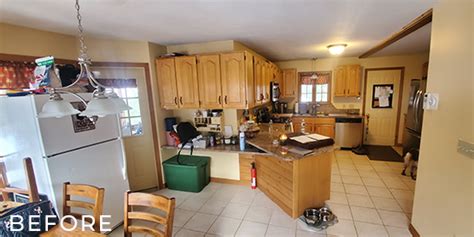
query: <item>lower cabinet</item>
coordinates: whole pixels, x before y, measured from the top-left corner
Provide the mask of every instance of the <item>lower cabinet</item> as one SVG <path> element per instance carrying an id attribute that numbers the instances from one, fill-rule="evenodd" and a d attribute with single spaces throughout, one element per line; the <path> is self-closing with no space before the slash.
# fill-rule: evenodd
<path id="1" fill-rule="evenodd" d="M 243 182 L 247 182 L 249 186 L 250 185 L 251 177 L 251 173 L 252 163 L 256 162 L 255 161 L 255 159 L 253 155 L 249 154 L 240 154 L 239 157 L 239 165 L 240 181 Z"/>
<path id="2" fill-rule="evenodd" d="M 306 125 L 305 127 L 305 131 L 311 133 L 315 133 L 333 138 L 334 140 L 335 136 L 335 118 L 331 118 L 309 117 L 295 117 L 293 118 L 292 119 L 293 127 L 295 132 L 299 132 L 301 129 L 301 123 L 304 119 Z"/>

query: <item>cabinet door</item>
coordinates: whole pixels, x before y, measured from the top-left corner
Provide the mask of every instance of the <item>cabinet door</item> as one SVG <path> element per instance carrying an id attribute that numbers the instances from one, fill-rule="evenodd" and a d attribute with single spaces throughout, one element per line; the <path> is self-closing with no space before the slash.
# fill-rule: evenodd
<path id="1" fill-rule="evenodd" d="M 198 56 L 198 73 L 199 95 L 199 99 L 201 103 L 201 107 L 207 109 L 222 108 L 223 100 L 222 96 L 221 83 L 220 59 L 219 55 L 205 55 L 201 56 Z"/>
<path id="2" fill-rule="evenodd" d="M 223 108 L 246 108 L 246 78 L 245 55 L 242 51 L 237 53 L 229 53 L 221 55 L 221 65 L 222 87 L 222 92 L 224 99 Z"/>
<path id="3" fill-rule="evenodd" d="M 334 96 L 346 96 L 346 72 L 345 68 L 341 66 L 336 68 L 334 74 Z"/>
<path id="4" fill-rule="evenodd" d="M 196 57 L 194 56 L 185 56 L 181 57 L 175 57 L 176 71 L 177 86 L 180 108 L 199 108 L 199 101 L 197 72 Z"/>
<path id="5" fill-rule="evenodd" d="M 314 132 L 321 135 L 327 136 L 333 138 L 335 137 L 335 126 L 333 125 L 314 125 L 313 132 Z"/>
<path id="6" fill-rule="evenodd" d="M 263 100 L 263 91 L 264 77 L 263 79 L 264 74 L 263 69 L 264 71 L 264 61 L 259 58 L 255 57 L 254 62 L 254 70 L 255 90 L 255 98 L 256 104 L 261 104 Z"/>
<path id="7" fill-rule="evenodd" d="M 297 73 L 296 69 L 283 69 L 282 72 L 283 89 L 283 93 L 282 93 L 284 97 L 296 97 L 297 95 L 297 85 L 298 87 L 297 78 Z"/>
<path id="8" fill-rule="evenodd" d="M 271 63 L 265 62 L 264 65 L 264 79 L 263 90 L 264 98 L 263 102 L 265 103 L 270 101 L 270 83 L 272 79 Z"/>
<path id="9" fill-rule="evenodd" d="M 166 58 L 164 59 L 157 59 L 155 63 L 156 63 L 156 71 L 158 83 L 158 87 L 161 107 L 165 109 L 174 109 L 178 108 L 178 100 L 177 85 L 175 69 L 175 58 Z"/>
<path id="10" fill-rule="evenodd" d="M 359 65 L 348 65 L 350 66 L 346 66 L 346 96 L 360 96 L 361 73 L 361 69 Z"/>

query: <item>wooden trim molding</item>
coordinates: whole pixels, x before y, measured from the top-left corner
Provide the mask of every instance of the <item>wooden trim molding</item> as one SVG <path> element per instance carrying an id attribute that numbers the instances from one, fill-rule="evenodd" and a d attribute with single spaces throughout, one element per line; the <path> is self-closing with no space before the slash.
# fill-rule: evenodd
<path id="1" fill-rule="evenodd" d="M 399 130 L 399 126 L 401 115 L 401 109 L 403 96 L 405 67 L 387 67 L 383 68 L 371 68 L 365 69 L 364 82 L 364 92 L 362 108 L 362 114 L 366 115 L 365 114 L 365 108 L 367 93 L 367 82 L 368 72 L 371 71 L 393 70 L 399 70 L 401 71 L 400 80 L 400 88 L 399 95 L 397 112 L 396 125 L 395 137 L 395 141 L 394 145 L 398 145 Z"/>
<path id="2" fill-rule="evenodd" d="M 399 31 L 393 34 L 384 40 L 380 43 L 370 49 L 359 56 L 359 58 L 366 58 L 385 48 L 390 45 L 406 36 L 422 27 L 426 25 L 432 21 L 432 16 L 433 12 L 432 9 L 430 9 L 406 25 Z"/>
<path id="3" fill-rule="evenodd" d="M 211 177 L 211 182 L 221 183 L 228 184 L 238 185 L 247 186 L 247 185 L 250 186 L 248 181 L 242 180 L 236 180 L 223 178 L 219 178 Z"/>
<path id="4" fill-rule="evenodd" d="M 421 235 L 420 235 L 412 224 L 411 222 L 409 225 L 409 230 L 413 237 L 421 237 Z"/>

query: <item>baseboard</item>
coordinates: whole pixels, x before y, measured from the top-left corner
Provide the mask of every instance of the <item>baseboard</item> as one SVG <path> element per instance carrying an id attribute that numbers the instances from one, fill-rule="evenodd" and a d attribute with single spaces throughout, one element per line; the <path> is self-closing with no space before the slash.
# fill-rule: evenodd
<path id="1" fill-rule="evenodd" d="M 413 237 L 420 237 L 420 235 L 411 223 L 409 225 L 409 230 Z"/>
<path id="2" fill-rule="evenodd" d="M 217 178 L 211 177 L 211 182 L 222 183 L 226 184 L 241 185 L 246 186 L 244 185 L 249 185 L 250 183 L 249 181 L 241 180 L 236 180 L 221 178 Z"/>

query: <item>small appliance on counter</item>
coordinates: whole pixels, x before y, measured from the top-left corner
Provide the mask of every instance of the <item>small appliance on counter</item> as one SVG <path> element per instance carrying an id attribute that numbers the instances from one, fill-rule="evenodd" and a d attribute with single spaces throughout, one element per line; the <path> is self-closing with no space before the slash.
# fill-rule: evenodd
<path id="1" fill-rule="evenodd" d="M 283 114 L 288 112 L 288 103 L 279 101 L 278 101 L 272 103 L 272 112 L 275 113 Z"/>
<path id="2" fill-rule="evenodd" d="M 271 117 L 270 112 L 267 107 L 261 107 L 263 108 L 256 109 L 255 113 L 256 115 L 256 122 L 259 123 L 267 123 L 269 122 Z"/>

